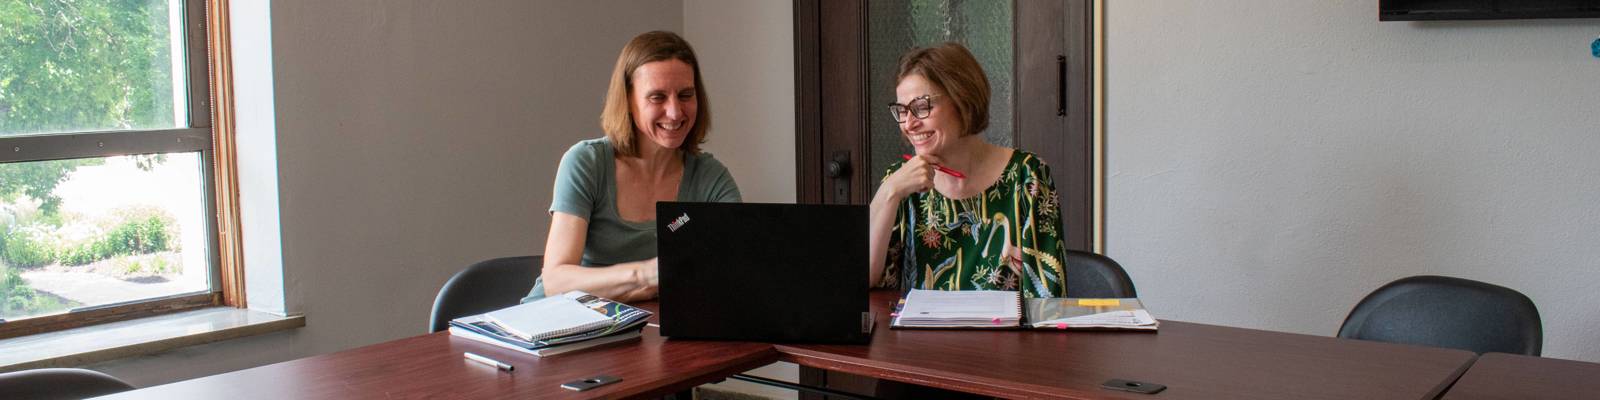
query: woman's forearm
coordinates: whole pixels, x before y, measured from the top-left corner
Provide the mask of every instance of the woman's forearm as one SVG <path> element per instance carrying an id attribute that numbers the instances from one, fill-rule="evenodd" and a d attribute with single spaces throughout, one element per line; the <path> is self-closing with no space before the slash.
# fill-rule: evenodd
<path id="1" fill-rule="evenodd" d="M 571 264 L 548 266 L 542 273 L 546 295 L 555 295 L 573 290 L 579 290 L 598 296 L 625 302 L 653 298 L 655 293 L 654 264 L 653 259 L 635 262 L 623 263 L 605 267 L 587 267 Z"/>
<path id="2" fill-rule="evenodd" d="M 880 190 L 874 197 L 869 206 L 870 221 L 869 226 L 870 265 L 869 272 L 869 287 L 876 287 L 880 285 L 888 252 L 889 239 L 893 226 L 899 201 L 889 190 Z"/>

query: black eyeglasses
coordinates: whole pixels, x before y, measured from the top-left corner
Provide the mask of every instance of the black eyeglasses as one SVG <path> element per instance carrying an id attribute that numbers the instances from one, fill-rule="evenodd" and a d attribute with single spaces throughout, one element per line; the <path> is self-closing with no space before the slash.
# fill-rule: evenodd
<path id="1" fill-rule="evenodd" d="M 907 104 L 892 103 L 888 104 L 888 109 L 894 119 L 898 123 L 902 123 L 906 122 L 908 113 L 912 116 L 918 119 L 925 119 L 930 115 L 933 105 L 931 100 L 941 96 L 936 94 L 919 96 L 913 99 Z"/>

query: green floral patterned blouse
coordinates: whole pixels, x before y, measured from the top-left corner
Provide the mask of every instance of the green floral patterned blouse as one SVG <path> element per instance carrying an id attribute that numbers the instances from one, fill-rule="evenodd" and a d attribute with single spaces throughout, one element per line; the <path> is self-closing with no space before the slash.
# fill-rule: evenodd
<path id="1" fill-rule="evenodd" d="M 903 288 L 950 290 L 1021 290 L 1025 297 L 1064 297 L 1066 289 L 1062 259 L 1064 249 L 1058 198 L 1048 167 L 1032 153 L 1016 150 L 1000 179 L 977 196 L 965 199 L 951 199 L 934 190 L 912 194 L 897 208 L 896 222 L 892 228 L 883 279 L 884 285 Z M 903 161 L 889 166 L 885 176 L 899 169 Z"/>

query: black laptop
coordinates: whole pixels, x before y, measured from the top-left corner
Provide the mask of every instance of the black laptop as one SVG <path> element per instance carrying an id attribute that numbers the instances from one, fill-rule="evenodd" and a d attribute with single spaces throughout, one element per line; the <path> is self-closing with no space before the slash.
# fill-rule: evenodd
<path id="1" fill-rule="evenodd" d="M 874 323 L 869 311 L 868 276 L 868 213 L 867 206 L 725 203 L 658 202 L 656 207 L 659 266 L 659 318 L 661 334 L 674 339 L 706 339 L 774 342 L 867 343 Z"/>

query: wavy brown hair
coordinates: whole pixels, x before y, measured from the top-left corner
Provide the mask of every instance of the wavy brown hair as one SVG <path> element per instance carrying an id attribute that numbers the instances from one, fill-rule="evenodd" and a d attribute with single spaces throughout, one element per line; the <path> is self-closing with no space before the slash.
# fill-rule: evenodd
<path id="1" fill-rule="evenodd" d="M 705 142 L 710 125 L 710 109 L 696 56 L 690 44 L 675 33 L 664 31 L 653 31 L 636 36 L 626 44 L 618 58 L 611 78 L 601 116 L 601 127 L 619 154 L 632 157 L 639 156 L 635 140 L 637 136 L 634 119 L 630 111 L 631 96 L 633 88 L 633 74 L 640 66 L 652 62 L 671 60 L 679 60 L 689 65 L 693 69 L 697 112 L 694 125 L 685 141 L 680 148 L 689 154 L 698 153 L 700 144 Z"/>
<path id="2" fill-rule="evenodd" d="M 913 49 L 900 59 L 895 78 L 896 87 L 906 77 L 914 74 L 919 75 L 944 92 L 949 104 L 953 105 L 961 120 L 962 134 L 967 135 L 980 133 L 987 128 L 989 121 L 990 86 L 981 66 L 969 50 L 959 43 L 947 42 L 939 46 Z"/>

